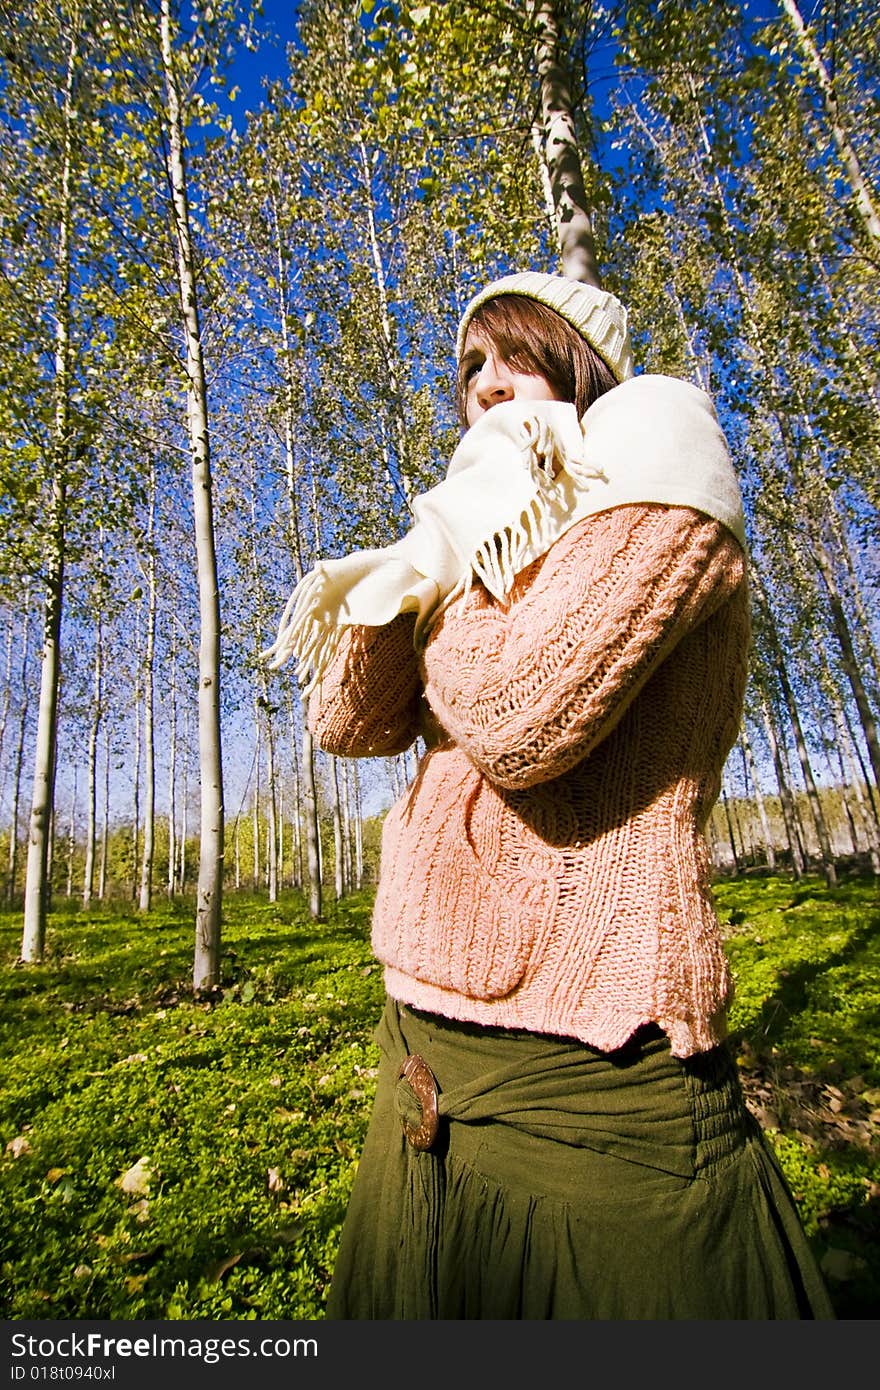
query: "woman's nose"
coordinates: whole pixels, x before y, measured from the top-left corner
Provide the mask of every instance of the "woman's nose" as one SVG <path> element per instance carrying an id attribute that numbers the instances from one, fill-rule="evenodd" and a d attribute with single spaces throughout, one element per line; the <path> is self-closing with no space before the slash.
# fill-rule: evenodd
<path id="1" fill-rule="evenodd" d="M 501 402 L 514 399 L 514 387 L 504 363 L 490 354 L 485 360 L 480 371 L 477 392 L 478 403 L 484 410 Z"/>

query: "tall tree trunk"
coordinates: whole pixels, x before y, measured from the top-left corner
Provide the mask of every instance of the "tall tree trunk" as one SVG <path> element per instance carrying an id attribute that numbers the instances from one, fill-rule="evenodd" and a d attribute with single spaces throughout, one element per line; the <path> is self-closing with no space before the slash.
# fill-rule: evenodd
<path id="1" fill-rule="evenodd" d="M 131 881 L 130 890 L 132 899 L 136 901 L 138 884 L 138 868 L 140 853 L 141 797 L 141 764 L 142 752 L 141 729 L 141 656 L 140 611 L 138 607 L 135 611 L 135 673 L 133 694 L 134 706 L 133 712 L 134 722 L 133 745 L 134 755 L 132 802 L 131 853 Z"/>
<path id="2" fill-rule="evenodd" d="M 794 735 L 795 743 L 817 839 L 825 877 L 829 886 L 834 886 L 837 881 L 834 853 L 814 777 L 795 695 L 788 675 L 787 666 L 770 608 L 765 588 L 757 568 L 753 566 L 752 580 L 755 593 L 763 609 L 767 637 L 772 649 L 775 669 Z"/>
<path id="3" fill-rule="evenodd" d="M 364 872 L 363 843 L 363 824 L 360 783 L 358 762 L 354 760 L 353 765 L 354 822 L 355 828 L 355 887 L 359 891 L 363 888 Z"/>
<path id="4" fill-rule="evenodd" d="M 338 766 L 338 759 L 332 755 L 329 760 L 331 776 L 332 820 L 334 844 L 334 887 L 336 902 L 344 898 L 345 890 L 343 832 Z"/>
<path id="5" fill-rule="evenodd" d="M 862 679 L 841 597 L 836 584 L 832 562 L 825 547 L 818 538 L 812 537 L 812 553 L 826 586 L 834 631 L 840 647 L 843 668 L 851 687 L 862 728 L 876 786 L 880 788 L 880 742 L 876 724 Z"/>
<path id="6" fill-rule="evenodd" d="M 860 217 L 869 235 L 875 243 L 880 244 L 880 217 L 843 120 L 832 77 L 805 25 L 795 0 L 778 0 L 795 33 L 802 56 L 818 81 L 828 125 L 852 191 Z"/>
<path id="7" fill-rule="evenodd" d="M 837 880 L 834 853 L 814 777 L 796 699 L 784 663 L 779 659 L 778 676 L 794 734 L 796 748 L 805 784 L 808 801 L 819 846 L 825 878 L 829 886 L 836 886 Z"/>
<path id="8" fill-rule="evenodd" d="M 103 618 L 100 610 L 96 615 L 92 710 L 89 731 L 87 762 L 87 821 L 82 901 L 84 907 L 88 907 L 93 897 L 97 831 L 97 801 L 98 751 L 103 701 Z"/>
<path id="9" fill-rule="evenodd" d="M 224 844 L 224 819 L 220 704 L 220 606 L 214 533 L 207 392 L 199 315 L 197 275 L 190 228 L 183 127 L 171 39 L 170 0 L 160 0 L 160 34 L 167 103 L 168 172 L 170 180 L 181 311 L 186 344 L 187 418 L 192 460 L 192 477 L 200 616 L 199 679 L 200 846 L 193 973 L 193 987 L 196 992 L 210 989 L 219 984 Z"/>
<path id="10" fill-rule="evenodd" d="M 7 729 L 13 682 L 12 678 L 15 623 L 10 613 L 7 629 L 5 678 L 3 684 L 3 707 L 0 719 L 0 780 L 0 802 L 2 802 L 5 790 L 5 764 L 4 755 L 6 748 Z"/>
<path id="11" fill-rule="evenodd" d="M 861 845 L 851 802 L 849 778 L 845 761 L 844 743 L 841 737 L 842 730 L 839 722 L 836 722 L 837 739 L 829 741 L 828 750 L 830 766 L 832 752 L 836 763 L 836 772 L 840 782 L 840 798 L 853 855 L 858 855 L 861 851 Z M 819 711 L 814 708 L 814 720 L 822 717 Z"/>
<path id="12" fill-rule="evenodd" d="M 880 827 L 863 788 L 862 777 L 853 762 L 854 743 L 848 729 L 845 713 L 839 703 L 835 703 L 835 723 L 838 739 L 838 747 L 847 769 L 847 779 L 855 797 L 874 874 L 880 874 Z"/>
<path id="13" fill-rule="evenodd" d="M 101 901 L 105 899 L 107 887 L 109 843 L 110 774 L 111 748 L 109 722 L 105 719 L 104 734 L 104 775 L 101 842 L 98 887 L 98 896 Z"/>
<path id="14" fill-rule="evenodd" d="M 278 800 L 274 724 L 275 709 L 269 702 L 269 685 L 265 665 L 259 664 L 257 672 L 258 693 L 255 704 L 255 720 L 259 731 L 261 720 L 265 727 L 267 793 L 266 798 L 266 877 L 269 901 L 275 903 L 278 896 L 278 833 L 277 814 Z M 253 591 L 255 596 L 255 616 L 258 650 L 264 626 L 265 605 L 257 542 L 258 524 L 256 505 L 257 481 L 252 460 L 250 479 L 251 563 Z"/>
<path id="15" fill-rule="evenodd" d="M 576 139 L 570 90 L 560 59 L 560 42 L 557 12 L 553 0 L 531 0 L 530 16 L 535 26 L 535 61 L 539 80 L 543 135 L 542 149 L 555 211 L 562 275 L 601 288 L 601 281 L 596 255 L 591 211 L 586 194 L 581 163 Z"/>
<path id="16" fill-rule="evenodd" d="M 181 812 L 181 829 L 179 839 L 179 889 L 182 894 L 185 890 L 188 870 L 187 847 L 188 821 L 188 798 L 190 753 L 189 736 L 189 706 L 186 704 L 184 712 L 184 725 L 183 746 L 184 750 L 183 765 L 183 778 Z"/>
<path id="17" fill-rule="evenodd" d="M 742 752 L 746 785 L 751 782 L 756 801 L 764 843 L 767 866 L 771 871 L 775 870 L 776 864 L 775 849 L 763 794 L 757 772 L 752 747 L 744 727 L 740 737 L 740 746 Z"/>
<path id="18" fill-rule="evenodd" d="M 294 780 L 294 797 L 293 834 L 294 838 L 292 879 L 294 888 L 302 888 L 304 882 L 302 853 L 303 847 L 302 791 L 297 744 L 293 697 L 289 683 L 286 690 L 286 696 L 290 749 Z"/>
<path id="19" fill-rule="evenodd" d="M 20 676 L 21 686 L 21 697 L 13 773 L 12 800 L 6 893 L 6 901 L 11 908 L 14 904 L 17 884 L 19 827 L 21 786 L 24 763 L 24 752 L 30 703 L 28 672 L 30 637 L 30 589 L 28 584 L 25 594 Z"/>
<path id="20" fill-rule="evenodd" d="M 738 851 L 734 829 L 733 821 L 731 816 L 729 800 L 726 790 L 722 790 L 722 802 L 727 826 L 729 842 L 733 860 L 734 872 L 739 874 L 740 868 L 740 855 Z"/>
<path id="21" fill-rule="evenodd" d="M 176 769 L 177 757 L 177 681 L 176 676 L 177 656 L 176 633 L 172 624 L 169 676 L 169 744 L 167 830 L 168 836 L 168 860 L 166 890 L 167 898 L 172 899 L 175 893 L 176 855 Z"/>
<path id="22" fill-rule="evenodd" d="M 252 805 L 252 887 L 255 893 L 259 891 L 260 885 L 260 828 L 259 809 L 260 787 L 261 753 L 261 730 L 258 717 L 258 710 L 255 708 L 255 733 L 256 745 L 254 762 L 255 770 L 255 778 Z"/>
<path id="23" fill-rule="evenodd" d="M 296 384 L 294 378 L 288 326 L 287 280 L 277 208 L 273 200 L 272 215 L 279 293 L 278 313 L 281 331 L 287 396 L 284 415 L 284 438 L 290 546 L 297 583 L 303 578 L 302 549 L 300 541 L 293 404 Z M 313 739 L 308 727 L 308 701 L 304 697 L 301 701 L 302 808 L 305 821 L 306 859 L 309 893 L 309 914 L 314 921 L 320 919 L 323 909 L 320 858 L 320 833 Z"/>
<path id="24" fill-rule="evenodd" d="M 349 764 L 344 760 L 341 764 L 341 792 L 343 871 L 346 892 L 350 892 L 353 881 L 353 858 L 352 837 L 353 839 L 349 778 Z"/>
<path id="25" fill-rule="evenodd" d="M 398 352 L 388 300 L 387 281 L 377 235 L 374 210 L 375 202 L 368 155 L 363 139 L 357 138 L 364 192 L 363 205 L 365 211 L 373 274 L 379 300 L 379 322 L 384 344 L 388 378 L 387 398 L 391 403 L 396 455 L 396 470 L 392 469 L 391 451 L 387 441 L 387 432 L 383 430 L 382 451 L 387 481 L 409 508 L 412 492 L 412 483 L 407 470 L 407 423 L 398 367 Z"/>
<path id="26" fill-rule="evenodd" d="M 284 888 L 284 868 L 286 848 L 285 839 L 285 817 L 284 778 L 280 777 L 278 784 L 277 825 L 277 839 L 275 863 L 276 887 L 276 894 Z"/>
<path id="27" fill-rule="evenodd" d="M 49 893 L 50 836 L 54 805 L 62 615 L 65 575 L 67 480 L 70 448 L 71 338 L 73 197 L 73 156 L 74 94 L 79 42 L 78 18 L 69 43 L 63 111 L 63 143 L 60 184 L 58 238 L 58 296 L 55 327 L 55 386 L 52 450 L 52 493 L 51 498 L 40 693 L 28 845 L 21 958 L 26 963 L 38 963 L 43 958 Z"/>
<path id="28" fill-rule="evenodd" d="M 789 846 L 794 877 L 800 880 L 806 868 L 804 852 L 799 833 L 796 813 L 787 773 L 768 700 L 762 690 L 761 699 L 762 718 L 777 781 L 781 808 Z"/>
<path id="29" fill-rule="evenodd" d="M 810 440 L 816 466 L 813 471 L 824 499 L 821 521 L 817 521 L 811 511 L 808 517 L 810 540 L 809 552 L 820 574 L 827 593 L 832 621 L 832 627 L 840 649 L 843 668 L 849 682 L 862 726 L 876 784 L 880 788 L 880 744 L 877 728 L 862 673 L 835 568 L 821 533 L 823 523 L 827 524 L 847 575 L 854 605 L 863 630 L 861 634 L 876 679 L 876 655 L 871 634 L 871 624 L 861 599 L 861 590 L 854 569 L 837 509 L 836 499 L 823 474 L 821 455 L 807 411 L 803 415 L 805 430 Z M 812 480 L 802 465 L 786 422 L 777 414 L 777 423 L 790 469 L 806 495 Z"/>
<path id="30" fill-rule="evenodd" d="M 267 790 L 267 875 L 268 897 L 270 902 L 275 903 L 278 897 L 278 817 L 276 777 L 276 766 L 272 717 L 267 701 L 265 706 L 266 732 Z"/>
<path id="31" fill-rule="evenodd" d="M 76 811 L 78 770 L 75 763 L 68 828 L 66 888 L 65 895 L 69 901 L 73 895 L 73 879 L 74 859 L 76 843 Z"/>
<path id="32" fill-rule="evenodd" d="M 157 607 L 157 588 L 155 542 L 156 477 L 154 461 L 151 457 L 149 480 L 149 504 L 147 543 L 147 573 L 148 603 L 146 645 L 144 664 L 144 744 L 145 766 L 144 840 L 141 867 L 139 905 L 140 912 L 148 912 L 152 906 L 153 873 L 155 846 L 155 777 L 156 769 L 154 723 L 155 658 Z"/>

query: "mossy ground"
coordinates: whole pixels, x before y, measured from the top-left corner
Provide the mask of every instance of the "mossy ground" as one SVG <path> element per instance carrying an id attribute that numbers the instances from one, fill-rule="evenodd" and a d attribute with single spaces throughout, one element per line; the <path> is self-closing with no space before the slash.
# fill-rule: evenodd
<path id="1" fill-rule="evenodd" d="M 3 1059 L 0 1110 L 0 1308 L 11 1319 L 320 1319 L 372 1095 L 378 1055 L 371 1036 L 382 1005 L 382 976 L 369 951 L 370 895 L 354 896 L 311 923 L 300 895 L 288 892 L 277 904 L 239 894 L 225 900 L 222 986 L 210 1000 L 195 1000 L 189 988 L 193 933 L 191 904 L 165 905 L 146 916 L 116 908 L 53 912 L 42 965 L 19 965 L 20 918 L 0 916 L 0 1037 Z M 880 1305 L 880 1153 L 880 904 L 873 880 L 855 880 L 830 891 L 820 882 L 769 878 L 719 882 L 716 898 L 738 987 L 732 1019 L 748 1100 L 767 1128 L 826 1273 L 840 1317 L 874 1317 Z"/>

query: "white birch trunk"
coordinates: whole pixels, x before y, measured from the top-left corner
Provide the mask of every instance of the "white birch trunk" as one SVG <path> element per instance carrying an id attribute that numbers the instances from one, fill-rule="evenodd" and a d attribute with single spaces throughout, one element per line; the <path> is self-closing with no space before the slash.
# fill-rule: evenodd
<path id="1" fill-rule="evenodd" d="M 73 895 L 73 874 L 76 837 L 76 813 L 78 770 L 75 764 L 68 828 L 66 872 L 66 887 L 65 896 L 69 901 Z"/>
<path id="2" fill-rule="evenodd" d="M 197 278 L 191 237 L 184 150 L 183 123 L 177 87 L 171 37 L 170 0 L 160 0 L 160 34 L 167 103 L 168 171 L 171 185 L 172 219 L 176 250 L 181 313 L 186 345 L 187 419 L 192 461 L 192 478 L 200 617 L 198 706 L 200 786 L 200 846 L 196 912 L 193 987 L 198 994 L 219 984 L 224 845 L 224 817 L 220 704 L 220 610 L 214 532 L 207 393 L 198 306 Z"/>
<path id="3" fill-rule="evenodd" d="M 21 786 L 24 763 L 24 752 L 30 701 L 30 688 L 28 678 L 28 669 L 30 638 L 30 586 L 26 588 L 22 640 L 20 677 L 21 685 L 21 698 L 13 772 L 11 817 L 6 891 L 6 899 L 9 906 L 13 907 L 17 886 L 18 850 Z"/>
<path id="4" fill-rule="evenodd" d="M 84 907 L 88 907 L 93 896 L 97 831 L 97 805 L 98 753 L 103 700 L 103 616 L 99 611 L 96 620 L 92 710 L 89 732 L 87 763 L 87 819 L 82 901 Z"/>
<path id="5" fill-rule="evenodd" d="M 173 898 L 175 890 L 176 850 L 176 773 L 177 751 L 177 695 L 176 664 L 177 658 L 176 635 L 172 626 L 169 678 L 169 741 L 167 829 L 168 837 L 168 858 L 166 894 L 169 899 Z"/>
<path id="6" fill-rule="evenodd" d="M 354 815 L 355 835 L 355 886 L 359 892 L 363 887 L 364 871 L 363 844 L 363 822 L 359 770 L 357 760 L 353 764 Z"/>
<path id="7" fill-rule="evenodd" d="M 587 199 L 575 130 L 571 99 L 566 78 L 559 59 L 559 33 L 556 9 L 552 0 L 532 0 L 530 16 L 535 26 L 535 59 L 540 87 L 544 163 L 548 174 L 560 252 L 561 272 L 566 277 L 600 287 L 601 283 L 596 254 L 591 211 Z"/>
<path id="8" fill-rule="evenodd" d="M 342 816 L 338 769 L 338 759 L 332 755 L 329 759 L 331 774 L 332 814 L 334 845 L 334 881 L 335 897 L 337 902 L 343 898 L 345 890 L 343 838 Z"/>
<path id="9" fill-rule="evenodd" d="M 148 912 L 152 906 L 153 873 L 155 834 L 155 752 L 154 719 L 155 655 L 157 592 L 155 542 L 156 479 L 154 462 L 151 458 L 149 481 L 149 505 L 147 547 L 147 570 L 148 604 L 146 644 L 144 663 L 144 740 L 145 774 L 144 837 L 140 884 L 139 906 L 140 912 Z"/>
<path id="10" fill-rule="evenodd" d="M 137 896 L 138 867 L 140 844 L 140 817 L 141 765 L 141 652 L 140 613 L 138 608 L 135 613 L 135 667 L 134 692 L 134 730 L 133 737 L 134 759 L 132 804 L 133 806 L 131 836 L 131 896 L 134 901 Z"/>
<path id="11" fill-rule="evenodd" d="M 285 376 L 288 397 L 284 417 L 285 458 L 288 500 L 288 523 L 291 549 L 297 583 L 303 578 L 303 570 L 298 518 L 296 458 L 294 446 L 293 398 L 295 385 L 292 372 L 292 361 L 287 319 L 287 279 L 276 206 L 273 201 L 272 211 L 279 293 L 278 311 L 285 367 Z M 302 764 L 302 809 L 305 822 L 306 862 L 310 916 L 314 920 L 321 918 L 323 902 L 320 850 L 320 834 L 313 739 L 308 728 L 308 701 L 301 699 L 302 730 L 301 746 Z"/>
<path id="12" fill-rule="evenodd" d="M 58 296 L 55 327 L 55 396 L 53 426 L 53 472 L 47 562 L 46 594 L 38 719 L 28 843 L 21 959 L 28 964 L 41 961 L 44 954 L 46 919 L 50 893 L 50 842 L 54 802 L 62 612 L 65 577 L 66 513 L 66 484 L 69 444 L 69 398 L 71 386 L 71 267 L 74 93 L 79 38 L 76 24 L 69 46 L 63 112 L 63 146 L 60 185 L 58 239 Z"/>
<path id="13" fill-rule="evenodd" d="M 260 833 L 259 810 L 261 755 L 261 732 L 258 715 L 258 711 L 255 707 L 255 736 L 256 740 L 255 763 L 255 780 L 252 805 L 252 886 L 255 893 L 260 889 Z"/>
<path id="14" fill-rule="evenodd" d="M 179 839 L 179 868 L 178 872 L 180 893 L 184 892 L 188 868 L 186 846 L 188 830 L 188 800 L 190 756 L 189 733 L 189 708 L 187 704 L 184 711 L 184 752 L 181 818 L 181 827 Z"/>
<path id="15" fill-rule="evenodd" d="M 101 844 L 98 883 L 98 899 L 103 901 L 106 895 L 108 866 L 109 840 L 110 773 L 110 765 L 111 753 L 109 721 L 105 720 L 104 733 L 104 775 Z"/>
<path id="16" fill-rule="evenodd" d="M 781 6 L 792 26 L 802 55 L 818 82 L 826 117 L 833 140 L 854 196 L 860 218 L 873 241 L 880 243 L 880 216 L 843 120 L 832 77 L 805 25 L 795 0 L 780 0 Z"/>

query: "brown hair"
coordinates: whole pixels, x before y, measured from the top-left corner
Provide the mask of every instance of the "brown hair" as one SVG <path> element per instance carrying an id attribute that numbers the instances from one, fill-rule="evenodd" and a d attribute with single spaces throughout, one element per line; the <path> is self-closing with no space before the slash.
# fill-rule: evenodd
<path id="1" fill-rule="evenodd" d="M 475 312 L 468 327 L 468 332 L 475 328 L 490 342 L 497 353 L 513 370 L 542 375 L 554 389 L 560 399 L 574 403 L 580 417 L 599 396 L 618 384 L 611 370 L 600 356 L 566 319 L 540 302 L 518 294 L 503 294 L 486 301 Z M 467 380 L 459 368 L 457 379 L 456 402 L 460 423 L 466 427 Z"/>

